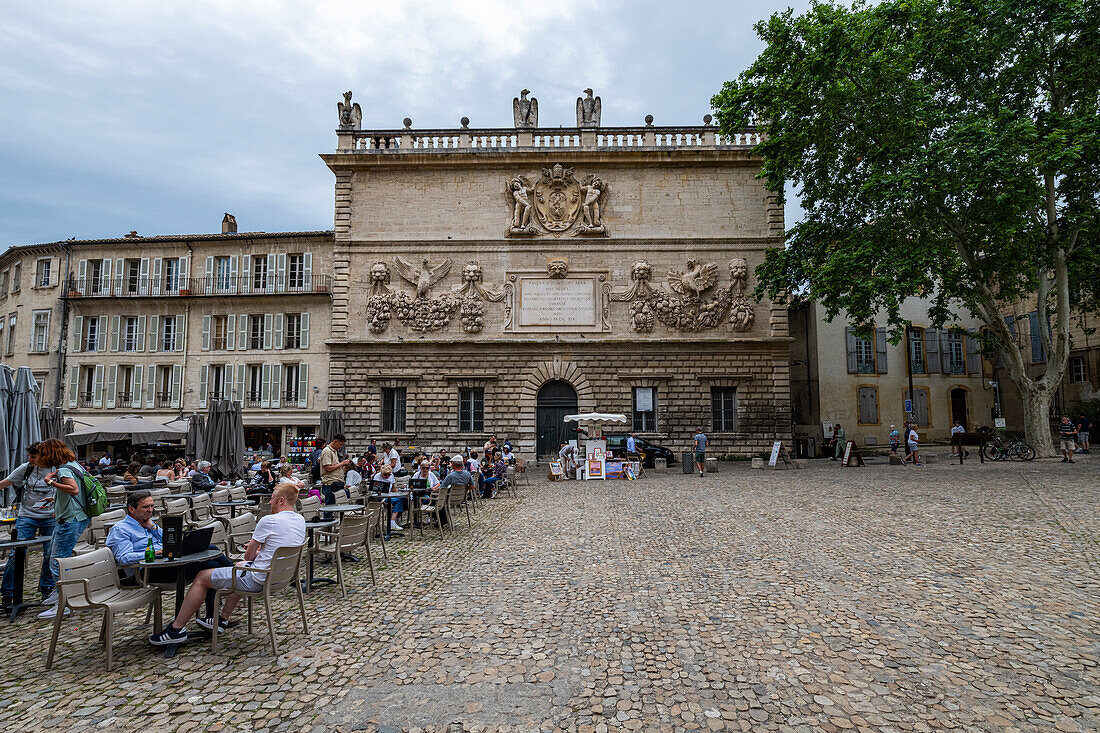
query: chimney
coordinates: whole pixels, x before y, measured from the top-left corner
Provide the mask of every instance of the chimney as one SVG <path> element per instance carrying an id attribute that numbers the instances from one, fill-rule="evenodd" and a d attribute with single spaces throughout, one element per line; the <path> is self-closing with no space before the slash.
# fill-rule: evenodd
<path id="1" fill-rule="evenodd" d="M 235 217 L 231 214 L 225 212 L 222 224 L 221 233 L 226 234 L 237 233 L 237 223 Z"/>

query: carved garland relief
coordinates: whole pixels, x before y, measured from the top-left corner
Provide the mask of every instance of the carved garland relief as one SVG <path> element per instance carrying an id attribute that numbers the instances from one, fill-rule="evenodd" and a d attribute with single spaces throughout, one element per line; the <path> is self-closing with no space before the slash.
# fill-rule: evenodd
<path id="1" fill-rule="evenodd" d="M 736 258 L 728 262 L 730 285 L 716 289 L 712 298 L 705 295 L 717 284 L 719 265 L 688 259 L 686 270 L 670 268 L 666 276 L 669 291 L 652 285 L 652 267 L 644 260 L 634 261 L 631 271 L 631 286 L 617 293 L 609 283 L 602 283 L 601 291 L 608 302 L 630 303 L 631 325 L 638 333 L 650 333 L 658 321 L 674 331 L 697 332 L 717 328 L 727 321 L 734 332 L 750 331 L 755 321 L 754 307 L 747 295 L 749 272 L 746 259 Z M 375 263 L 370 270 L 371 291 L 366 310 L 369 332 L 377 334 L 384 332 L 393 317 L 415 332 L 442 331 L 458 313 L 464 333 L 480 333 L 484 327 L 485 302 L 504 302 L 506 330 L 513 324 L 514 274 L 499 293 L 483 286 L 483 270 L 476 261 L 467 262 L 462 269 L 463 285 L 457 289 L 432 298 L 431 289 L 450 272 L 452 260 L 447 258 L 434 267 L 425 259 L 417 268 L 397 256 L 394 263 L 399 275 L 414 288 L 414 296 L 389 290 L 390 270 L 384 262 Z M 568 276 L 568 260 L 562 257 L 552 257 L 547 260 L 547 278 L 560 279 Z M 610 330 L 609 308 L 602 308 L 603 330 Z"/>

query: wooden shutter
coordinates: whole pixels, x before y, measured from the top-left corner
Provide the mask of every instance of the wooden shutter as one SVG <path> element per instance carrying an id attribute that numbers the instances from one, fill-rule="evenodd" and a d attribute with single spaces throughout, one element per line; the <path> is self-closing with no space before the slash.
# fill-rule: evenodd
<path id="1" fill-rule="evenodd" d="M 858 393 L 859 423 L 864 424 L 876 424 L 879 422 L 877 404 L 877 389 L 873 387 L 860 387 Z"/>
<path id="2" fill-rule="evenodd" d="M 224 394 L 227 399 L 245 401 L 245 396 L 242 386 L 242 381 L 241 377 L 247 370 L 247 365 L 244 364 L 236 365 L 229 364 L 224 367 L 225 383 Z"/>
<path id="3" fill-rule="evenodd" d="M 252 267 L 253 255 L 244 255 L 242 258 L 241 279 L 240 288 L 238 292 L 243 293 L 250 293 L 252 289 Z"/>
<path id="4" fill-rule="evenodd" d="M 138 293 L 141 295 L 149 295 L 149 284 L 150 262 L 149 258 L 142 258 L 140 262 L 138 284 Z"/>
<path id="5" fill-rule="evenodd" d="M 83 341 L 83 316 L 76 316 L 74 319 L 74 329 L 72 343 L 72 348 L 73 352 L 78 353 L 83 351 L 84 342 Z"/>
<path id="6" fill-rule="evenodd" d="M 261 379 L 261 407 L 271 407 L 270 386 L 271 365 L 267 363 L 262 364 Z"/>
<path id="7" fill-rule="evenodd" d="M 149 352 L 157 352 L 161 350 L 163 335 L 160 328 L 160 315 L 151 315 L 149 321 Z"/>
<path id="8" fill-rule="evenodd" d="M 116 403 L 117 366 L 118 365 L 108 365 L 106 375 L 106 408 L 114 408 Z"/>
<path id="9" fill-rule="evenodd" d="M 135 408 L 141 408 L 142 392 L 144 384 L 144 367 L 141 365 L 134 365 L 131 384 L 130 405 Z"/>
<path id="10" fill-rule="evenodd" d="M 112 279 L 112 264 L 110 259 L 105 258 L 102 262 L 101 267 L 101 285 L 99 290 L 103 293 L 113 293 L 117 295 L 121 295 L 122 272 L 123 268 L 122 264 L 124 260 L 120 258 L 115 260 L 115 277 Z"/>
<path id="11" fill-rule="evenodd" d="M 214 256 L 207 256 L 205 259 L 205 271 L 203 292 L 207 294 L 214 292 Z"/>
<path id="12" fill-rule="evenodd" d="M 155 405 L 156 381 L 156 377 L 158 369 L 156 365 L 149 365 L 146 370 L 146 383 L 145 406 L 152 409 Z"/>
<path id="13" fill-rule="evenodd" d="M 68 405 L 71 408 L 77 408 L 77 397 L 79 389 L 80 366 L 75 365 L 70 366 L 69 384 Z"/>
<path id="14" fill-rule="evenodd" d="M 102 407 L 103 403 L 104 369 L 104 365 L 95 365 L 94 369 L 93 386 L 93 407 L 98 408 Z"/>
<path id="15" fill-rule="evenodd" d="M 186 314 L 176 315 L 176 332 L 175 351 L 185 351 L 186 326 Z"/>
<path id="16" fill-rule="evenodd" d="M 145 350 L 147 319 L 145 315 L 138 316 L 137 329 L 137 338 L 136 349 L 140 352 Z"/>
<path id="17" fill-rule="evenodd" d="M 951 361 L 950 342 L 951 334 L 948 329 L 939 330 L 940 350 L 940 372 L 944 374 L 951 374 Z"/>
<path id="18" fill-rule="evenodd" d="M 247 373 L 248 367 L 244 364 L 237 365 L 236 376 L 236 380 L 234 383 L 234 399 L 241 400 L 245 399 Z"/>
<path id="19" fill-rule="evenodd" d="M 179 276 L 180 280 L 179 287 L 182 289 L 191 289 L 191 284 L 189 280 L 190 270 L 190 261 L 188 257 L 181 257 L 179 260 Z"/>
<path id="20" fill-rule="evenodd" d="M 282 376 L 282 363 L 275 363 L 271 365 L 270 375 L 271 387 L 271 402 L 270 407 L 277 408 L 281 406 Z"/>
<path id="21" fill-rule="evenodd" d="M 276 288 L 281 291 L 286 289 L 287 284 L 287 257 L 286 253 L 279 253 L 276 257 Z"/>
<path id="22" fill-rule="evenodd" d="M 78 265 L 78 278 L 76 286 L 76 289 L 80 295 L 87 295 L 89 291 L 87 287 L 87 259 L 80 259 Z M 72 406 L 75 406 L 75 398 Z"/>
<path id="23" fill-rule="evenodd" d="M 847 369 L 847 373 L 858 373 L 857 354 L 857 344 L 854 329 L 849 327 L 845 329 L 846 347 Z"/>
<path id="24" fill-rule="evenodd" d="M 308 364 L 303 362 L 298 365 L 298 408 L 305 409 L 308 405 Z"/>
<path id="25" fill-rule="evenodd" d="M 273 314 L 268 313 L 263 315 L 263 349 L 268 350 L 272 348 L 273 318 Z"/>
<path id="26" fill-rule="evenodd" d="M 176 364 L 171 367 L 170 407 L 178 409 L 180 406 L 181 398 L 182 376 L 182 365 Z"/>
<path id="27" fill-rule="evenodd" d="M 204 409 L 207 405 L 208 386 L 209 372 L 209 365 L 203 364 L 200 368 L 199 401 L 199 407 Z"/>
<path id="28" fill-rule="evenodd" d="M 121 318 L 118 314 L 111 316 L 110 345 L 110 351 L 115 352 L 119 351 L 120 347 L 120 340 Z"/>
<path id="29" fill-rule="evenodd" d="M 162 258 L 153 258 L 152 263 L 152 275 L 150 285 L 150 293 L 153 295 L 159 295 L 161 292 L 161 282 L 163 270 L 163 262 Z"/>
<path id="30" fill-rule="evenodd" d="M 884 374 L 888 373 L 887 356 L 887 339 L 886 328 L 883 327 L 875 329 L 874 335 L 876 352 L 876 370 L 878 374 Z M 876 418 L 875 422 L 878 422 Z"/>
<path id="31" fill-rule="evenodd" d="M 303 349 L 309 349 L 309 312 L 300 313 L 299 331 L 300 329 L 300 347 Z"/>
<path id="32" fill-rule="evenodd" d="M 105 352 L 107 349 L 107 331 L 108 319 L 106 315 L 99 316 L 98 322 L 96 352 Z"/>
<path id="33" fill-rule="evenodd" d="M 238 255 L 234 255 L 230 257 L 230 269 L 229 292 L 231 293 L 240 292 L 234 289 L 239 285 L 238 268 Z"/>
<path id="34" fill-rule="evenodd" d="M 275 313 L 273 320 L 273 348 L 281 351 L 284 347 L 284 314 L 280 313 Z"/>
<path id="35" fill-rule="evenodd" d="M 249 336 L 248 328 L 250 320 L 250 316 L 242 314 L 238 316 L 238 350 L 245 350 L 251 347 Z"/>
<path id="36" fill-rule="evenodd" d="M 312 252 L 305 252 L 303 255 L 303 283 L 305 291 L 308 292 L 312 291 Z"/>
<path id="37" fill-rule="evenodd" d="M 235 348 L 237 315 L 228 315 L 226 319 L 226 346 L 227 350 L 234 350 Z"/>
<path id="38" fill-rule="evenodd" d="M 211 316 L 207 315 L 204 315 L 202 321 L 201 351 L 210 351 L 211 326 Z"/>
<path id="39" fill-rule="evenodd" d="M 968 374 L 981 374 L 982 370 L 982 357 L 978 340 L 968 334 L 965 336 L 966 356 L 966 369 Z"/>
<path id="40" fill-rule="evenodd" d="M 266 271 L 266 275 L 265 292 L 275 292 L 276 284 L 276 277 L 277 259 L 275 254 L 267 254 Z"/>
<path id="41" fill-rule="evenodd" d="M 940 369 L 940 338 L 939 331 L 934 329 L 926 329 L 924 337 L 925 353 L 925 373 L 930 374 L 934 373 Z"/>

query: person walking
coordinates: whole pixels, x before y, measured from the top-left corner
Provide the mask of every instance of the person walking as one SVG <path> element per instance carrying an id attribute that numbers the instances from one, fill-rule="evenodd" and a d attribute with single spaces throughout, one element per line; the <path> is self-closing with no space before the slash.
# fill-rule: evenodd
<path id="1" fill-rule="evenodd" d="M 16 540 L 28 540 L 37 537 L 51 537 L 55 530 L 54 507 L 54 489 L 43 481 L 52 468 L 43 468 L 37 465 L 39 442 L 27 447 L 28 461 L 15 468 L 0 484 L 0 489 L 5 489 L 9 486 L 15 486 L 15 501 L 20 506 L 14 527 Z M 39 579 L 39 590 L 43 599 L 48 598 L 53 591 L 55 580 L 50 568 L 50 545 L 46 544 L 43 549 L 43 561 Z M 14 595 L 15 552 L 9 554 L 3 575 L 2 592 L 2 605 L 7 608 L 11 605 Z"/>
<path id="2" fill-rule="evenodd" d="M 90 523 L 90 519 L 85 510 L 83 492 L 81 486 L 84 470 L 76 461 L 76 456 L 62 440 L 52 439 L 40 443 L 37 465 L 49 471 L 42 481 L 54 490 L 54 513 L 56 523 L 49 548 L 50 560 L 50 571 L 55 584 L 59 574 L 59 559 L 71 557 L 78 540 Z M 57 611 L 57 588 L 43 601 L 52 605 L 40 614 L 39 618 L 53 619 Z"/>
<path id="3" fill-rule="evenodd" d="M 891 430 L 888 440 L 889 440 L 890 451 L 891 455 L 895 455 L 900 444 L 900 435 L 895 425 L 891 424 L 890 426 Z"/>
<path id="4" fill-rule="evenodd" d="M 709 441 L 707 437 L 703 432 L 703 428 L 699 427 L 693 441 L 693 446 L 695 466 L 699 473 L 700 477 L 704 477 L 705 467 L 706 451 Z"/>
<path id="5" fill-rule="evenodd" d="M 907 429 L 906 440 L 908 451 L 903 462 L 908 462 L 911 458 L 915 466 L 921 465 L 919 462 L 919 437 L 915 427 L 910 424 Z"/>
<path id="6" fill-rule="evenodd" d="M 1066 463 L 1074 463 L 1072 458 L 1077 447 L 1076 438 L 1079 432 L 1068 416 L 1063 416 L 1059 426 L 1060 446 L 1063 457 L 1061 462 Z"/>
<path id="7" fill-rule="evenodd" d="M 1092 420 L 1083 413 L 1080 413 L 1077 420 L 1077 442 L 1079 447 L 1078 452 L 1085 454 L 1090 454 L 1089 435 Z"/>
<path id="8" fill-rule="evenodd" d="M 846 435 L 842 426 L 838 422 L 834 426 L 834 454 L 832 460 L 839 460 L 843 457 L 846 444 Z"/>

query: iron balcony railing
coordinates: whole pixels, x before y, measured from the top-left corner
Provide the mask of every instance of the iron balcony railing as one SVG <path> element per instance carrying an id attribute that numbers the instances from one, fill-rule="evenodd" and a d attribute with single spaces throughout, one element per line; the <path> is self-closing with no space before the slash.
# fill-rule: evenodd
<path id="1" fill-rule="evenodd" d="M 331 294 L 332 276 L 306 273 L 261 277 L 224 275 L 196 278 L 133 278 L 129 277 L 95 278 L 69 278 L 66 282 L 67 295 L 71 298 L 90 297 L 102 298 L 119 297 L 188 297 L 203 296 Z"/>

